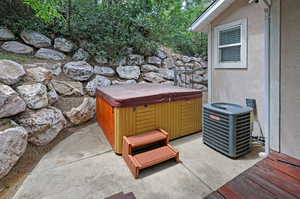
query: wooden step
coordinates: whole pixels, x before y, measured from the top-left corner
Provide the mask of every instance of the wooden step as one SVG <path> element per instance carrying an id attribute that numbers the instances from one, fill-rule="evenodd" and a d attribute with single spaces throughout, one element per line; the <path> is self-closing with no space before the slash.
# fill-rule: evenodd
<path id="1" fill-rule="evenodd" d="M 169 140 L 168 137 L 168 133 L 162 129 L 160 129 L 147 132 L 139 135 L 126 137 L 125 135 L 123 138 L 123 151 L 122 155 L 124 159 L 132 173 L 135 178 L 138 178 L 141 169 L 152 166 L 170 159 L 175 158 L 178 163 L 179 161 L 179 154 L 175 148 L 168 144 Z M 144 150 L 138 150 L 141 146 Z M 157 142 L 160 142 L 157 147 Z"/>
<path id="2" fill-rule="evenodd" d="M 177 154 L 177 153 L 170 145 L 166 145 L 152 150 L 135 155 L 132 157 L 142 166 L 138 169 L 142 169 L 165 161 L 174 158 L 176 158 Z"/>
<path id="3" fill-rule="evenodd" d="M 135 195 L 131 192 L 129 193 L 128 193 L 124 195 L 124 199 L 136 199 Z"/>
<path id="4" fill-rule="evenodd" d="M 168 136 L 165 133 L 158 130 L 154 130 L 149 132 L 144 133 L 134 136 L 127 137 L 127 139 L 132 148 L 134 148 L 144 146 L 155 143 L 156 142 L 162 141 L 166 140 Z"/>

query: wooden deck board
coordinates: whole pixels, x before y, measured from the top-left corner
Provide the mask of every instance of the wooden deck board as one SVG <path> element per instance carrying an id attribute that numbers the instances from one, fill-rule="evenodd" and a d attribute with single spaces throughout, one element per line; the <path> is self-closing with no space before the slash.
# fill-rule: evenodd
<path id="1" fill-rule="evenodd" d="M 287 161 L 300 166 L 300 161 L 286 155 L 272 152 L 269 156 L 241 174 L 220 188 L 216 191 L 206 197 L 206 199 L 271 199 L 275 198 L 294 199 L 300 199 L 300 167 L 278 161 L 279 160 Z"/>
<path id="2" fill-rule="evenodd" d="M 224 195 L 224 198 L 237 199 L 245 199 L 237 193 L 236 194 L 235 190 L 231 189 L 228 185 L 225 185 L 221 187 L 218 191 L 223 197 Z"/>
<path id="3" fill-rule="evenodd" d="M 263 161 L 267 164 L 269 164 L 269 166 L 273 166 L 274 168 L 279 170 L 287 175 L 295 178 L 299 180 L 300 180 L 300 168 L 298 168 L 294 166 L 274 160 L 268 158 Z"/>
<path id="4" fill-rule="evenodd" d="M 276 197 L 272 193 L 265 189 L 257 183 L 254 181 L 250 179 L 244 174 L 243 174 L 228 183 L 228 187 L 229 186 L 236 191 L 235 192 L 239 194 L 241 196 L 246 199 L 252 199 L 256 198 L 263 199 L 273 199 Z"/>
<path id="5" fill-rule="evenodd" d="M 246 173 L 247 177 L 253 181 L 254 182 L 260 185 L 263 189 L 267 190 L 275 196 L 278 196 L 278 198 L 293 199 L 297 199 L 297 197 L 296 197 L 289 192 L 287 192 L 287 190 L 282 188 L 282 183 L 283 185 L 282 181 L 281 184 L 273 184 L 268 178 L 264 178 L 257 174 L 255 170 L 260 169 L 257 167 L 255 167 L 250 170 L 250 171 Z M 277 186 L 278 185 L 280 186 Z"/>
<path id="6" fill-rule="evenodd" d="M 207 197 L 207 199 L 226 199 L 218 192 L 216 191 L 214 192 Z"/>
<path id="7" fill-rule="evenodd" d="M 254 171 L 256 174 L 266 179 L 270 182 L 278 187 L 279 187 L 287 192 L 291 193 L 291 194 L 296 196 L 300 196 L 300 181 L 290 176 L 289 176 L 282 172 L 278 170 L 271 167 L 264 167 L 266 168 L 256 167 L 259 168 Z M 284 180 L 284 184 L 283 182 Z"/>

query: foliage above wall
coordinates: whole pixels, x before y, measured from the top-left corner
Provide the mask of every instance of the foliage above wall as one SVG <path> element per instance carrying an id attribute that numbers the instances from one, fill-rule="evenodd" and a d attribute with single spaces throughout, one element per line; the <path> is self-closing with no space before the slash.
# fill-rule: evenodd
<path id="1" fill-rule="evenodd" d="M 24 29 L 30 29 L 40 31 L 49 35 L 64 35 L 76 40 L 83 47 L 88 50 L 93 54 L 99 54 L 114 59 L 120 58 L 128 53 L 128 48 L 132 48 L 135 52 L 139 53 L 150 54 L 161 45 L 164 45 L 172 48 L 177 52 L 189 55 L 198 56 L 205 56 L 207 47 L 206 36 L 187 31 L 189 26 L 197 16 L 208 6 L 209 0 L 106 0 L 23 0 L 23 5 L 21 0 L 12 1 L 8 0 L 4 0 L 3 11 L 1 15 L 2 23 L 16 32 L 20 32 Z M 28 14 L 19 13 L 19 9 Z"/>
<path id="2" fill-rule="evenodd" d="M 58 19 L 62 19 L 63 17 L 61 13 L 60 13 L 58 9 L 62 6 L 62 1 L 58 0 L 46 0 L 48 1 L 40 0 L 23 0 L 24 3 L 30 6 L 35 11 L 35 15 L 40 18 L 44 20 L 46 22 L 50 22 L 57 18 Z"/>

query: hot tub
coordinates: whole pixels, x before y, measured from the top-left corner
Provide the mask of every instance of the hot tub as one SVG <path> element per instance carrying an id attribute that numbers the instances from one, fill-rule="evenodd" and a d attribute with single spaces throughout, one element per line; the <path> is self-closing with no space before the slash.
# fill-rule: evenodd
<path id="1" fill-rule="evenodd" d="M 122 140 L 123 136 L 128 136 L 135 135 L 159 128 L 161 128 L 168 132 L 170 139 L 173 139 L 190 134 L 201 131 L 202 123 L 202 93 L 197 90 L 166 85 L 142 83 L 144 84 L 121 85 L 106 87 L 97 89 L 97 108 L 96 106 L 97 122 L 103 130 L 113 149 L 116 153 L 121 154 L 122 152 Z"/>

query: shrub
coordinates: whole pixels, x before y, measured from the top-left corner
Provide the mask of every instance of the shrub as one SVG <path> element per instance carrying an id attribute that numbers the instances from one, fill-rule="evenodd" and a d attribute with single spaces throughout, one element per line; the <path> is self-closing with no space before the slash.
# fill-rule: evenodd
<path id="1" fill-rule="evenodd" d="M 161 8 L 154 6 L 148 6 L 150 1 L 146 0 L 124 1 L 125 2 L 120 1 L 115 3 L 103 3 L 96 6 L 92 4 L 85 4 L 83 5 L 79 3 L 74 5 L 74 13 L 71 19 L 71 32 L 72 37 L 80 41 L 83 40 L 87 40 L 90 44 L 89 51 L 95 54 L 100 54 L 107 57 L 116 58 L 124 56 L 127 52 L 127 48 L 129 47 L 133 48 L 135 52 L 142 51 L 147 51 L 151 52 L 159 46 L 159 37 L 156 30 L 159 24 L 159 10 Z"/>
<path id="2" fill-rule="evenodd" d="M 135 52 L 139 53 L 152 54 L 161 44 L 172 48 L 177 52 L 189 55 L 201 55 L 206 54 L 206 36 L 201 36 L 197 33 L 188 32 L 188 28 L 191 23 L 207 4 L 207 0 L 189 0 L 187 5 L 183 7 L 182 4 L 183 0 L 103 0 L 99 4 L 97 0 L 23 0 L 26 4 L 22 3 L 20 0 L 16 0 L 13 4 L 5 9 L 10 10 L 4 14 L 0 23 L 6 25 L 16 32 L 20 32 L 24 29 L 35 30 L 47 34 L 63 35 L 77 41 L 78 45 L 83 46 L 93 55 L 101 55 L 111 59 L 119 59 L 128 53 L 128 48 L 132 48 Z M 10 0 L 3 1 L 11 2 Z"/>

